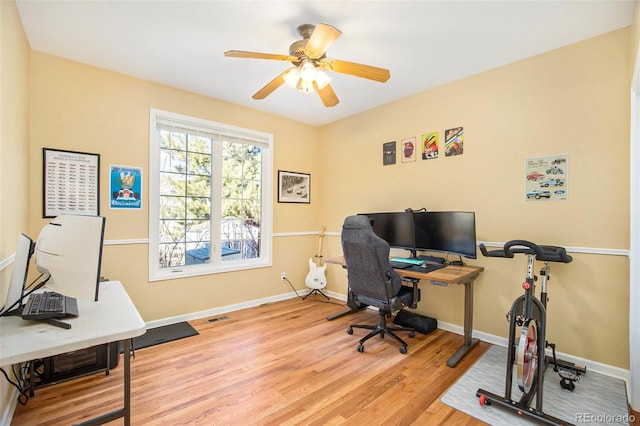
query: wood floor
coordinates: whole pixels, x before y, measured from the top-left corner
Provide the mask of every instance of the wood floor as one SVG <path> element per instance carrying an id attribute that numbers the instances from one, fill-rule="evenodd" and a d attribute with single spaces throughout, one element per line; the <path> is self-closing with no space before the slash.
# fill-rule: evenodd
<path id="1" fill-rule="evenodd" d="M 200 335 L 139 350 L 132 362 L 132 425 L 457 425 L 478 425 L 485 424 L 440 402 L 439 398 L 490 346 L 482 341 L 454 368 L 446 367 L 446 361 L 462 343 L 462 336 L 438 330 L 426 335 L 418 333 L 409 342 L 408 354 L 402 355 L 393 339 L 376 337 L 367 342 L 363 354 L 356 351 L 357 342 L 367 331 L 355 328 L 353 336 L 345 331 L 349 323 L 375 323 L 378 315 L 374 310 L 365 310 L 329 321 L 326 316 L 346 309 L 343 302 L 324 303 L 313 296 L 304 301 L 298 298 L 225 314 L 228 318 L 209 323 L 206 318 L 190 322 Z M 123 359 L 109 376 L 98 374 L 39 389 L 26 406 L 18 405 L 11 425 L 69 425 L 122 407 Z M 124 424 L 122 419 L 109 424 Z"/>

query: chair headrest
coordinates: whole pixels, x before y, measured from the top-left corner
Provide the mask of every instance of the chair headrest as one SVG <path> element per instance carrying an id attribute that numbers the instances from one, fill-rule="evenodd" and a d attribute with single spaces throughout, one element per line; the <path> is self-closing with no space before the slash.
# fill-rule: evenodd
<path id="1" fill-rule="evenodd" d="M 364 215 L 351 215 L 353 216 L 348 216 L 345 220 L 343 225 L 343 229 L 367 229 L 367 228 L 371 229 L 371 224 L 368 216 Z"/>

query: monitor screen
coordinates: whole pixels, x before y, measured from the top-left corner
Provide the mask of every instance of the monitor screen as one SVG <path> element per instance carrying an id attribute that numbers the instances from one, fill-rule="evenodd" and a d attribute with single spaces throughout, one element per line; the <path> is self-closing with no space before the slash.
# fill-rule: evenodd
<path id="1" fill-rule="evenodd" d="M 99 283 L 105 220 L 100 216 L 60 215 L 54 219 L 42 229 L 38 238 L 35 249 L 35 264 L 39 272 L 50 275 L 46 285 L 50 290 L 72 297 L 87 300 L 98 300 L 98 287 Z"/>
<path id="2" fill-rule="evenodd" d="M 432 251 L 449 253 L 473 259 L 477 258 L 476 245 L 475 216 L 475 212 L 455 212 L 439 211 L 435 212 L 414 213 L 415 229 L 415 246 L 417 251 Z"/>
<path id="3" fill-rule="evenodd" d="M 373 220 L 372 229 L 378 236 L 387 241 L 390 247 L 413 250 L 414 246 L 414 226 L 412 213 L 404 212 L 386 212 L 382 213 L 362 213 Z"/>
<path id="4" fill-rule="evenodd" d="M 18 242 L 12 271 L 10 279 L 9 286 L 5 300 L 4 305 L 0 310 L 4 314 L 8 314 L 16 308 L 19 309 L 22 307 L 22 301 L 28 273 L 30 259 L 33 252 L 33 241 L 27 235 L 20 234 L 18 238 Z"/>

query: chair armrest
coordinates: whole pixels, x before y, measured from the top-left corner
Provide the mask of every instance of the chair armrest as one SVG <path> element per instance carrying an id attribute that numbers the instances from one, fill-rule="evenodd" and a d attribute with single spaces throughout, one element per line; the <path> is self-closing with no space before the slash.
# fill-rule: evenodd
<path id="1" fill-rule="evenodd" d="M 412 283 L 413 291 L 413 303 L 408 306 L 412 309 L 416 309 L 417 308 L 417 304 L 420 300 L 420 291 L 418 285 L 420 281 L 419 279 L 415 278 L 408 277 L 404 277 L 402 282 L 408 282 Z"/>

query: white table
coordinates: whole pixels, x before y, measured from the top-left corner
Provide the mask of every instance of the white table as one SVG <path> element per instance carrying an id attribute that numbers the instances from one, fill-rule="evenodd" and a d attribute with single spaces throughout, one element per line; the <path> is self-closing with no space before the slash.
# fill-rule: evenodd
<path id="1" fill-rule="evenodd" d="M 117 281 L 100 282 L 98 302 L 78 300 L 79 317 L 63 319 L 73 327 L 66 329 L 35 321 L 26 321 L 19 317 L 0 317 L 0 366 L 8 366 L 61 354 L 94 346 L 123 340 L 124 346 L 124 408 L 83 423 L 85 425 L 102 424 L 124 416 L 125 425 L 130 425 L 130 362 L 131 338 L 144 334 L 146 330 L 145 324 L 121 283 Z"/>

